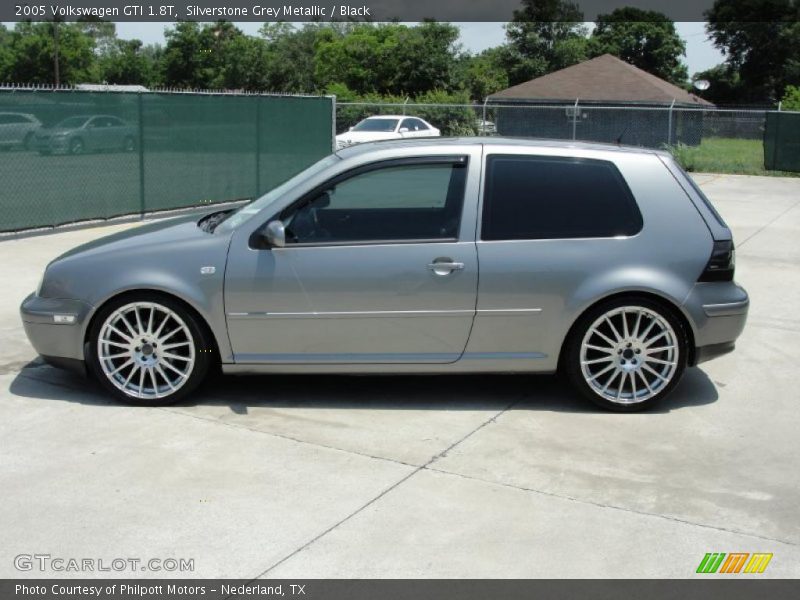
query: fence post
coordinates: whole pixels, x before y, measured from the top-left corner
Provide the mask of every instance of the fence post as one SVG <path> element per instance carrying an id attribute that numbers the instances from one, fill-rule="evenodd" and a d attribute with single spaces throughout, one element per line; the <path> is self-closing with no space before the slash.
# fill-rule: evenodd
<path id="1" fill-rule="evenodd" d="M 486 111 L 488 99 L 488 95 L 484 101 L 482 109 L 482 117 L 481 130 L 479 133 L 482 135 L 486 135 L 487 126 L 486 125 Z"/>
<path id="2" fill-rule="evenodd" d="M 146 208 L 145 187 L 144 156 L 144 134 L 143 111 L 143 92 L 138 92 L 138 136 L 139 158 L 139 164 L 140 218 L 143 220 Z"/>
<path id="3" fill-rule="evenodd" d="M 783 100 L 779 101 L 777 109 L 778 112 L 781 112 L 782 108 L 782 101 Z"/>
<path id="4" fill-rule="evenodd" d="M 576 140 L 576 131 L 578 115 L 578 110 L 579 98 L 576 99 L 573 110 L 573 122 L 572 141 Z"/>
<path id="5" fill-rule="evenodd" d="M 673 109 L 675 102 L 674 97 L 669 108 L 668 117 L 668 133 L 667 142 L 670 146 L 672 143 L 672 131 L 673 113 Z"/>
<path id="6" fill-rule="evenodd" d="M 337 99 L 336 95 L 331 95 L 332 109 L 332 150 L 334 153 L 337 149 L 336 138 L 337 108 Z"/>
<path id="7" fill-rule="evenodd" d="M 261 101 L 261 95 L 255 95 L 256 107 L 255 115 L 256 125 L 255 130 L 256 140 L 255 149 L 256 153 L 255 162 L 255 193 L 254 198 L 258 198 L 261 194 L 260 177 L 261 140 L 261 125 L 260 121 Z"/>

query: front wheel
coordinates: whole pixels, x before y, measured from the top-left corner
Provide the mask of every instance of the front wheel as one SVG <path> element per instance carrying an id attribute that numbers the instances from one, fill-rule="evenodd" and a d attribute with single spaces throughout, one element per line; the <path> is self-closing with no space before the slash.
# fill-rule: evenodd
<path id="1" fill-rule="evenodd" d="M 670 393 L 678 383 L 686 366 L 688 342 L 686 333 L 680 320 L 669 310 L 647 298 L 622 298 L 596 306 L 585 314 L 575 326 L 568 342 L 565 358 L 565 371 L 574 388 L 597 405 L 609 410 L 631 412 L 649 408 Z"/>
<path id="2" fill-rule="evenodd" d="M 214 357 L 207 335 L 194 316 L 178 302 L 166 296 L 144 294 L 136 297 L 128 296 L 104 306 L 92 325 L 88 355 L 89 364 L 102 385 L 118 400 L 129 404 L 164 405 L 174 403 L 197 387 L 204 378 Z"/>

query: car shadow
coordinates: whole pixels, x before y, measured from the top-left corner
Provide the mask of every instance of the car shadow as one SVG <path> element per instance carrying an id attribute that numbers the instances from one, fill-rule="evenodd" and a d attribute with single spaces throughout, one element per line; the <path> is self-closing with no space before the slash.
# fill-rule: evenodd
<path id="1" fill-rule="evenodd" d="M 248 407 L 393 410 L 475 410 L 498 411 L 510 406 L 517 410 L 587 413 L 603 411 L 578 395 L 559 376 L 518 374 L 460 374 L 456 375 L 259 375 L 213 376 L 197 392 L 177 405 L 185 407 L 204 405 L 228 406 L 233 413 L 247 414 Z M 94 405 L 118 406 L 94 380 L 56 369 L 38 360 L 27 364 L 12 381 L 9 391 L 16 396 Z M 716 386 L 704 371 L 698 368 L 690 368 L 668 399 L 652 409 L 650 413 L 665 413 L 684 408 L 714 403 L 718 398 Z"/>

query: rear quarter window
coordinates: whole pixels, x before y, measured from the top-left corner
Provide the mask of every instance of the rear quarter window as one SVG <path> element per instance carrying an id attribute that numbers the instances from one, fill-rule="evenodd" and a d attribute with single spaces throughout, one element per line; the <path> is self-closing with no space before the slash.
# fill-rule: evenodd
<path id="1" fill-rule="evenodd" d="M 578 158 L 509 155 L 490 155 L 487 159 L 487 171 L 484 196 L 481 239 L 486 240 L 551 239 L 608 237 L 636 235 L 642 228 L 642 217 L 634 198 L 623 177 L 614 164 L 608 161 Z"/>

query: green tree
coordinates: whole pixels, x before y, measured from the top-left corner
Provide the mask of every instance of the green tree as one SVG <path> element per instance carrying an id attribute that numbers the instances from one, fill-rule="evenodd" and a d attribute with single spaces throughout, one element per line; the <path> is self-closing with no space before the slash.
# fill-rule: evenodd
<path id="1" fill-rule="evenodd" d="M 703 98 L 717 105 L 734 105 L 746 102 L 746 96 L 741 79 L 738 72 L 728 64 L 721 64 L 707 70 L 695 73 L 692 79 L 693 81 L 702 80 L 708 81 L 710 85 L 706 91 L 692 91 Z"/>
<path id="2" fill-rule="evenodd" d="M 11 47 L 11 43 L 12 35 L 4 25 L 0 22 L 0 82 L 7 81 L 11 79 L 10 75 L 14 60 L 14 56 Z"/>
<path id="3" fill-rule="evenodd" d="M 661 13 L 627 7 L 617 9 L 606 15 L 599 15 L 589 43 L 589 51 L 592 56 L 610 53 L 629 63 L 670 82 L 680 85 L 686 82 L 688 75 L 687 68 L 681 59 L 685 54 L 685 44 L 676 31 L 674 23 Z"/>
<path id="4" fill-rule="evenodd" d="M 93 39 L 82 31 L 78 24 L 58 22 L 19 22 L 10 34 L 10 43 L 3 44 L 11 54 L 10 64 L 6 68 L 7 74 L 6 78 L 17 83 L 53 83 L 55 79 L 55 34 L 58 29 L 59 81 L 63 84 L 72 84 L 96 81 L 96 58 Z"/>
<path id="5" fill-rule="evenodd" d="M 585 58 L 585 40 L 587 31 L 583 23 L 583 14 L 575 3 L 568 0 L 523 0 L 521 9 L 515 10 L 512 22 L 507 25 L 506 32 L 508 43 L 502 50 L 503 60 L 509 79 L 509 83 L 513 85 L 577 63 Z"/>
<path id="6" fill-rule="evenodd" d="M 343 83 L 350 89 L 362 94 L 372 92 L 415 95 L 433 89 L 454 89 L 457 78 L 460 50 L 457 44 L 459 33 L 458 28 L 449 24 L 427 22 L 415 27 L 393 23 L 376 25 L 367 23 L 354 25 L 345 30 L 325 30 L 319 35 L 315 48 L 315 79 L 320 88 L 334 83 Z"/>
<path id="7" fill-rule="evenodd" d="M 708 22 L 706 28 L 715 45 L 725 53 L 728 66 L 739 73 L 742 84 L 742 101 L 753 102 L 773 102 L 782 97 L 785 86 L 800 84 L 800 3 L 795 0 L 717 0 L 707 14 Z"/>
<path id="8" fill-rule="evenodd" d="M 488 96 L 509 86 L 509 79 L 503 63 L 503 48 L 489 48 L 475 56 L 468 57 L 463 61 L 464 67 L 462 75 L 463 85 L 469 93 L 471 99 L 481 102 Z"/>
<path id="9" fill-rule="evenodd" d="M 98 59 L 99 75 L 101 81 L 111 84 L 126 84 L 152 86 L 156 79 L 157 65 L 145 50 L 141 41 L 137 39 L 131 40 L 115 39 L 105 44 L 105 49 Z"/>
<path id="10" fill-rule="evenodd" d="M 800 111 L 800 87 L 792 85 L 788 85 L 785 90 L 782 100 L 782 109 L 792 111 Z"/>

